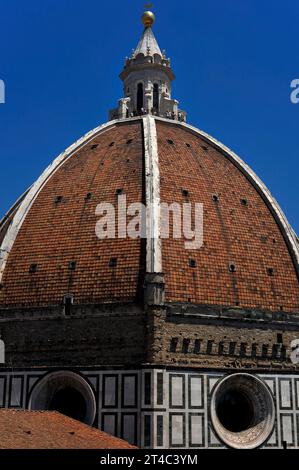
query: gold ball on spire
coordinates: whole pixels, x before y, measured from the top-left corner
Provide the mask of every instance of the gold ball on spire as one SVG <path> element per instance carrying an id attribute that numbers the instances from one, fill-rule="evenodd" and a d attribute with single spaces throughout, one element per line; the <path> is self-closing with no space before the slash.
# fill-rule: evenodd
<path id="1" fill-rule="evenodd" d="M 142 21 L 144 25 L 146 28 L 152 26 L 155 20 L 155 16 L 153 12 L 149 11 L 145 11 L 143 15 L 142 16 Z"/>

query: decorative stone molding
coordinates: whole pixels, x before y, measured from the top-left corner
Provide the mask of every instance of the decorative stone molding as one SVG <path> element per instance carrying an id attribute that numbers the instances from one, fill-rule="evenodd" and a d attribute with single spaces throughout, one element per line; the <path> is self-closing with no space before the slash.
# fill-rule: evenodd
<path id="1" fill-rule="evenodd" d="M 146 266 L 147 273 L 162 273 L 162 242 L 160 236 L 160 224 L 161 220 L 160 207 L 160 182 L 157 138 L 155 120 L 150 116 L 146 116 L 143 120 L 144 143 L 145 157 L 146 206 L 152 210 L 147 210 L 146 223 L 147 243 Z"/>
<path id="2" fill-rule="evenodd" d="M 230 447 L 238 449 L 253 449 L 262 445 L 269 437 L 272 432 L 275 421 L 275 409 L 273 397 L 270 391 L 263 381 L 255 376 L 249 374 L 239 373 L 224 378 L 217 384 L 212 395 L 211 408 L 211 418 L 214 429 L 219 438 Z"/>
<path id="3" fill-rule="evenodd" d="M 81 420 L 86 424 L 91 425 L 94 423 L 96 412 L 96 402 L 93 390 L 86 380 L 81 376 L 70 371 L 60 371 L 48 374 L 41 379 L 34 388 L 30 396 L 28 408 L 31 410 L 46 410 L 51 409 L 51 403 L 57 393 L 66 388 L 75 390 L 85 403 L 85 417 Z"/>

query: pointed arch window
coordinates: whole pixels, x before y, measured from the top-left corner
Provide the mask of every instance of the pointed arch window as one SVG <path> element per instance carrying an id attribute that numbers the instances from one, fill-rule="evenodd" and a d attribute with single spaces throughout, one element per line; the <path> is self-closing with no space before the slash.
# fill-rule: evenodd
<path id="1" fill-rule="evenodd" d="M 154 84 L 153 93 L 153 106 L 154 112 L 159 112 L 159 86 L 158 84 Z"/>
<path id="2" fill-rule="evenodd" d="M 144 106 L 144 101 L 143 84 L 141 83 L 138 84 L 137 93 L 137 110 L 139 113 Z"/>

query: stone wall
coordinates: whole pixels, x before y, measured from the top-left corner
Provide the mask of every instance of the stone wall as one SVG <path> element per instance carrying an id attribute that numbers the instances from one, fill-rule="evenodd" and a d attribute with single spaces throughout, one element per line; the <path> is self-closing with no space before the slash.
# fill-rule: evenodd
<path id="1" fill-rule="evenodd" d="M 121 306 L 107 306 L 98 307 L 94 306 L 73 307 L 69 316 L 65 315 L 63 308 L 22 310 L 5 312 L 6 319 L 3 319 L 4 312 L 0 311 L 0 333 L 6 347 L 6 364 L 14 368 L 24 366 L 34 367 L 47 365 L 52 366 L 68 366 L 80 364 L 80 366 L 126 364 L 143 363 L 145 354 L 145 316 L 139 308 L 133 305 Z"/>
<path id="2" fill-rule="evenodd" d="M 72 305 L 68 316 L 64 307 L 42 308 L 38 309 L 0 310 L 0 334 L 6 345 L 6 363 L 16 367 L 27 366 L 34 367 L 44 365 L 55 366 L 81 365 L 85 366 L 102 365 L 140 365 L 146 363 L 156 365 L 172 365 L 178 367 L 186 367 L 222 370 L 280 370 L 297 371 L 298 367 L 290 361 L 291 341 L 299 338 L 299 323 L 296 315 L 292 314 L 292 321 L 285 313 L 279 313 L 279 318 L 267 317 L 267 313 L 255 312 L 241 311 L 228 310 L 221 312 L 215 308 L 210 314 L 208 309 L 193 306 L 187 307 L 184 314 L 176 305 L 149 305 L 146 310 L 135 304 L 107 304 L 96 306 L 82 306 Z"/>
<path id="3" fill-rule="evenodd" d="M 275 315 L 259 312 L 240 311 L 229 310 L 222 312 L 218 309 L 210 309 L 190 306 L 185 308 L 185 313 L 179 312 L 180 309 L 170 306 L 152 309 L 149 327 L 151 333 L 148 352 L 148 361 L 157 364 L 169 364 L 177 366 L 222 369 L 251 369 L 264 370 L 275 369 L 298 370 L 298 366 L 292 364 L 290 357 L 292 340 L 299 339 L 299 325 L 297 316 L 293 315 L 292 321 L 287 314 L 278 313 L 279 317 L 275 319 Z"/>

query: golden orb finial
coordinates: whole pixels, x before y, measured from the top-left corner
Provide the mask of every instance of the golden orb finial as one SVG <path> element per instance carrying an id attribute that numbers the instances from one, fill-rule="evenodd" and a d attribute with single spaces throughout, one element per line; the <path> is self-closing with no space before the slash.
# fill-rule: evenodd
<path id="1" fill-rule="evenodd" d="M 147 12 L 146 10 L 142 16 L 142 22 L 145 27 L 145 28 L 150 27 L 151 27 L 155 20 L 155 16 L 153 12 L 148 10 Z"/>

